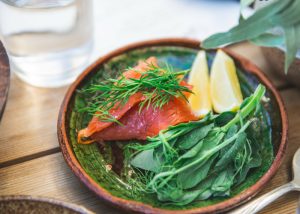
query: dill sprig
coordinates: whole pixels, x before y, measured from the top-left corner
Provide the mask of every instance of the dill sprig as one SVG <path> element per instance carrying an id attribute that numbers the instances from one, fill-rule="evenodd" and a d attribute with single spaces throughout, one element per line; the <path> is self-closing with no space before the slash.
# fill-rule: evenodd
<path id="1" fill-rule="evenodd" d="M 99 84 L 92 84 L 89 88 L 79 91 L 92 98 L 90 100 L 86 106 L 80 109 L 80 112 L 86 112 L 89 114 L 98 116 L 101 121 L 108 122 L 113 122 L 120 123 L 117 119 L 112 116 L 109 112 L 112 108 L 124 105 L 130 97 L 138 92 L 142 93 L 144 97 L 144 100 L 140 102 L 139 107 L 140 112 L 144 107 L 149 108 L 150 104 L 155 108 L 161 108 L 170 101 L 171 97 L 180 97 L 187 100 L 183 92 L 193 93 L 190 89 L 179 84 L 189 70 L 179 71 L 174 72 L 171 66 L 167 65 L 163 68 L 158 67 L 149 63 L 147 72 L 142 72 L 138 71 L 142 76 L 138 79 L 131 78 L 127 79 L 123 74 L 117 79 L 109 78 Z M 133 70 L 133 68 L 128 68 L 128 70 Z"/>

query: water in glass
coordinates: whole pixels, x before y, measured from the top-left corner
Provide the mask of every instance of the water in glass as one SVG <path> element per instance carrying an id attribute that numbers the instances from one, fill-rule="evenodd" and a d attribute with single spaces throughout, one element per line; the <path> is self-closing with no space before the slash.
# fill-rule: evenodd
<path id="1" fill-rule="evenodd" d="M 5 46 L 9 54 L 10 58 L 11 67 L 20 78 L 33 85 L 43 87 L 58 87 L 72 82 L 83 69 L 87 62 L 92 48 L 92 0 L 0 0 L 0 33 Z"/>

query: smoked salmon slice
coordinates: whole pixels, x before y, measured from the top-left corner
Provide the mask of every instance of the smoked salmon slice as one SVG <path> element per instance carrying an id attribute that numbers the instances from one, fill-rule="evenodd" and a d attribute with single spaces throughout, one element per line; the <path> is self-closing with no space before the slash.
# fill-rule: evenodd
<path id="1" fill-rule="evenodd" d="M 193 115 L 188 105 L 186 105 L 186 101 L 175 98 L 165 105 L 160 109 L 156 108 L 154 109 L 151 105 L 148 109 L 146 107 L 139 112 L 139 105 L 137 105 L 128 111 L 119 121 L 124 125 L 120 125 L 115 123 L 99 132 L 94 133 L 91 138 L 101 141 L 106 140 L 130 140 L 128 139 L 146 140 L 147 137 L 152 137 L 157 135 L 159 131 L 165 129 L 170 126 L 178 124 L 184 122 L 186 122 L 199 119 Z"/>
<path id="2" fill-rule="evenodd" d="M 151 137 L 157 135 L 159 131 L 165 129 L 169 126 L 198 119 L 192 112 L 186 100 L 182 98 L 177 98 L 173 97 L 170 101 L 161 108 L 155 108 L 150 105 L 149 107 L 144 107 L 141 111 L 138 104 L 146 98 L 139 92 L 129 97 L 128 102 L 121 106 L 117 104 L 108 112 L 116 119 L 119 120 L 122 125 L 117 123 L 100 121 L 98 116 L 94 116 L 88 125 L 88 127 L 79 131 L 78 138 L 79 143 L 87 144 L 95 141 L 114 140 L 128 140 L 132 139 L 145 140 L 147 136 Z M 147 71 L 151 65 L 157 66 L 157 61 L 155 57 L 150 57 L 145 61 L 141 61 L 133 69 L 125 71 L 122 75 L 126 78 L 132 78 L 137 79 L 141 77 L 142 73 Z M 183 79 L 179 84 L 191 88 Z M 189 93 L 185 93 L 186 96 L 189 96 Z"/>

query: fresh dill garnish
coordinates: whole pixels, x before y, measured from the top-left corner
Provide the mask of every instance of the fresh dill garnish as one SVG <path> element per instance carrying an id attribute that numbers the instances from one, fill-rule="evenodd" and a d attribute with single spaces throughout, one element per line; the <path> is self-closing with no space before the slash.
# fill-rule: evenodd
<path id="1" fill-rule="evenodd" d="M 152 64 L 148 64 L 148 70 L 144 72 L 136 71 L 141 74 L 140 79 L 127 78 L 123 75 L 116 79 L 110 78 L 99 84 L 92 84 L 89 88 L 81 90 L 80 92 L 91 98 L 85 107 L 81 108 L 79 112 L 86 112 L 89 114 L 98 116 L 101 121 L 108 122 L 113 122 L 120 123 L 109 111 L 114 107 L 122 106 L 128 101 L 131 96 L 137 93 L 142 93 L 144 98 L 139 105 L 140 112 L 144 107 L 148 109 L 151 104 L 155 108 L 161 108 L 170 101 L 173 97 L 180 97 L 187 100 L 183 92 L 193 93 L 190 89 L 180 84 L 181 81 L 189 70 L 179 71 L 174 71 L 171 66 L 167 65 L 163 68 L 161 68 Z M 126 70 L 134 70 L 133 68 L 129 68 Z"/>

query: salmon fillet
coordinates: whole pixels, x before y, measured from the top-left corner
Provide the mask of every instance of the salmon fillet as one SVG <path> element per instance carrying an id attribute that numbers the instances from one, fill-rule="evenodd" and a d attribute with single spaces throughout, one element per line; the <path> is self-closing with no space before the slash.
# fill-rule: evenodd
<path id="1" fill-rule="evenodd" d="M 184 100 L 177 99 L 172 99 L 169 103 L 165 105 L 160 109 L 149 106 L 149 108 L 145 107 L 140 113 L 139 110 L 139 105 L 136 105 L 125 114 L 120 120 L 123 126 L 115 123 L 99 132 L 94 133 L 90 138 L 102 141 L 105 140 L 129 140 L 131 139 L 146 140 L 147 137 L 152 137 L 157 135 L 159 131 L 165 129 L 170 126 L 175 125 L 179 123 L 186 122 L 197 119 L 191 112 L 189 107 Z"/>
<path id="2" fill-rule="evenodd" d="M 124 105 L 120 106 L 116 104 L 109 112 L 116 119 L 120 121 L 122 125 L 116 123 L 100 121 L 98 117 L 94 116 L 88 125 L 88 127 L 79 131 L 78 140 L 81 143 L 87 144 L 95 141 L 114 140 L 128 140 L 132 139 L 145 140 L 147 136 L 151 137 L 157 135 L 159 131 L 165 129 L 170 126 L 180 123 L 198 119 L 191 111 L 187 102 L 181 98 L 174 98 L 161 108 L 153 108 L 150 104 L 149 108 L 145 107 L 140 111 L 139 103 L 145 99 L 142 93 L 136 93 L 129 98 L 128 102 Z M 148 70 L 151 64 L 157 66 L 157 61 L 155 57 L 151 57 L 143 62 L 139 62 L 139 64 L 131 70 L 126 71 L 122 74 L 127 78 L 133 78 L 137 79 L 141 77 L 142 73 Z M 185 85 L 186 87 L 190 87 L 185 81 L 181 81 L 180 85 Z M 84 138 L 89 138 L 89 140 L 81 140 Z M 187 97 L 190 94 L 186 94 Z"/>

